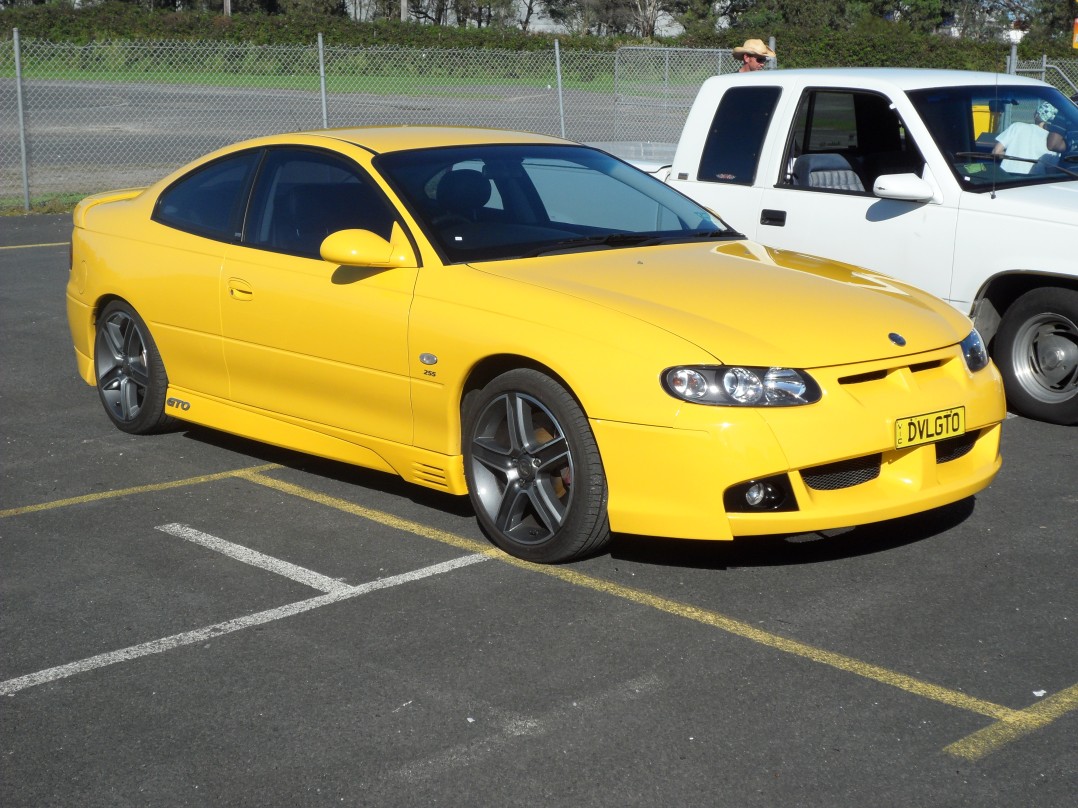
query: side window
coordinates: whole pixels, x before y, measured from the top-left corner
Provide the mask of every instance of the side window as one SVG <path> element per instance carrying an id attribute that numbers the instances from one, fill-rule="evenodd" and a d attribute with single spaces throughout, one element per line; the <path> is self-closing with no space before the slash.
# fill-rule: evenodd
<path id="1" fill-rule="evenodd" d="M 818 191 L 840 191 L 862 193 L 871 188 L 879 175 L 897 173 L 923 173 L 924 159 L 889 99 L 875 93 L 820 90 L 808 90 L 800 100 L 786 154 L 786 175 L 780 179 L 780 184 Z"/>
<path id="2" fill-rule="evenodd" d="M 239 237 L 239 224 L 250 176 L 256 164 L 260 152 L 256 150 L 234 155 L 199 168 L 169 186 L 158 198 L 152 218 L 162 224 L 209 238 L 230 241 Z"/>
<path id="3" fill-rule="evenodd" d="M 321 242 L 330 234 L 345 229 L 368 229 L 386 239 L 390 238 L 395 217 L 392 208 L 382 192 L 362 169 L 350 161 L 338 155 L 313 149 L 293 148 L 276 148 L 268 151 L 256 181 L 244 236 L 244 245 L 318 259 Z"/>
<path id="4" fill-rule="evenodd" d="M 754 180 L 763 143 L 781 92 L 778 87 L 747 87 L 728 90 L 722 97 L 704 146 L 697 177 L 698 181 L 751 185 Z"/>

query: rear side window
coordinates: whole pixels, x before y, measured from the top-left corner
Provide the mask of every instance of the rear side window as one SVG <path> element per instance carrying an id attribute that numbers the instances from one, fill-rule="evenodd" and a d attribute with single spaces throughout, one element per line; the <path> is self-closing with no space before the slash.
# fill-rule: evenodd
<path id="1" fill-rule="evenodd" d="M 699 181 L 747 185 L 751 185 L 754 181 L 765 137 L 781 93 L 778 87 L 747 87 L 728 90 L 723 96 L 716 112 L 704 147 L 697 177 Z"/>
<path id="2" fill-rule="evenodd" d="M 159 196 L 152 219 L 160 223 L 209 238 L 231 241 L 239 238 L 240 224 L 250 178 L 258 159 L 259 151 L 253 150 L 227 157 L 197 169 L 174 183 Z"/>

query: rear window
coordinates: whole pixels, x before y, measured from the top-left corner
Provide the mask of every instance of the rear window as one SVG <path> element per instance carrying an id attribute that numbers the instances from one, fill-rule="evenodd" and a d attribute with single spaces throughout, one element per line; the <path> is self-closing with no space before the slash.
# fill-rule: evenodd
<path id="1" fill-rule="evenodd" d="M 714 117 L 703 151 L 697 177 L 699 181 L 748 185 L 754 181 L 764 140 L 781 93 L 778 87 L 750 87 L 729 89 L 723 96 Z"/>

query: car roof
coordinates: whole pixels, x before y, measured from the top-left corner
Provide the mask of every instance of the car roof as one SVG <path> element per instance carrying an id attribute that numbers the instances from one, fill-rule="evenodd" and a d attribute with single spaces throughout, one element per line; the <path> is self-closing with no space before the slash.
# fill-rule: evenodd
<path id="1" fill-rule="evenodd" d="M 378 154 L 422 148 L 485 144 L 565 144 L 569 142 L 555 137 L 526 132 L 470 127 L 438 126 L 413 126 L 403 125 L 338 128 L 295 133 L 307 136 L 331 138 L 360 146 Z"/>
<path id="2" fill-rule="evenodd" d="M 881 87 L 886 86 L 904 91 L 951 86 L 984 86 L 1007 85 L 1046 86 L 1044 82 L 1027 77 L 1001 73 L 919 68 L 860 67 L 856 68 L 816 68 L 762 71 L 744 74 L 730 74 L 715 78 L 734 81 L 762 81 L 802 86 L 819 84 L 825 85 L 850 83 L 856 85 Z"/>

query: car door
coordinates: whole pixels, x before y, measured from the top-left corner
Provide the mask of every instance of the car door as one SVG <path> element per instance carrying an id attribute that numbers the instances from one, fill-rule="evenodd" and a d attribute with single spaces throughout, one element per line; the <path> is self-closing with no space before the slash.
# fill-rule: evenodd
<path id="1" fill-rule="evenodd" d="M 147 284 L 147 297 L 132 302 L 144 316 L 166 361 L 171 383 L 204 394 L 227 397 L 228 378 L 221 345 L 219 291 L 224 257 L 229 245 L 238 238 L 251 180 L 261 153 L 251 149 L 203 164 L 171 183 L 156 199 L 151 217 L 158 229 L 151 237 L 155 246 L 152 259 L 136 243 L 124 258 L 137 264 L 138 271 L 154 277 L 157 283 Z M 179 297 L 175 289 L 183 289 Z"/>
<path id="2" fill-rule="evenodd" d="M 947 197 L 928 171 L 923 154 L 889 98 L 873 91 L 810 87 L 803 92 L 777 177 L 764 178 L 757 210 L 759 222 L 756 239 L 766 245 L 815 254 L 893 275 L 946 299 L 950 296 L 954 244 L 958 215 L 958 199 Z M 930 201 L 916 202 L 877 198 L 871 191 L 878 175 L 911 173 L 928 180 L 936 194 Z"/>
<path id="3" fill-rule="evenodd" d="M 227 253 L 221 291 L 224 346 L 232 400 L 284 419 L 404 443 L 412 442 L 407 353 L 407 325 L 417 268 L 378 268 L 332 265 L 319 257 L 319 246 L 327 234 L 345 229 L 366 229 L 388 239 L 397 216 L 387 198 L 361 167 L 340 154 L 312 148 L 281 147 L 268 150 L 254 186 L 242 242 Z"/>

